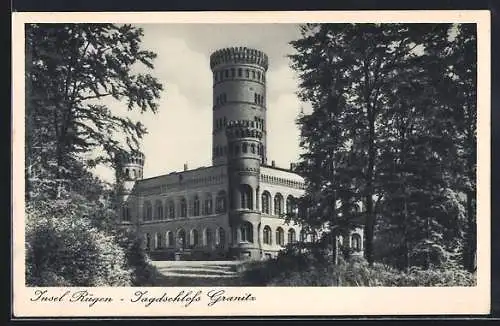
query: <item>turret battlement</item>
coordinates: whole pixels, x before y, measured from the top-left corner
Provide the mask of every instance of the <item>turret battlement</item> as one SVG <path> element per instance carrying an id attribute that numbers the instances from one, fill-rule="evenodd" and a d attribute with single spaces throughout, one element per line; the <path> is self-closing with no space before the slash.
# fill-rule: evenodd
<path id="1" fill-rule="evenodd" d="M 144 166 L 145 159 L 145 155 L 141 152 L 137 151 L 130 155 L 124 154 L 119 156 L 120 163 L 123 165 L 133 165 Z"/>
<path id="2" fill-rule="evenodd" d="M 138 179 L 142 179 L 143 175 L 143 171 L 145 160 L 145 155 L 139 151 L 135 151 L 134 153 L 128 154 L 123 153 L 117 156 L 119 168 L 117 171 L 117 179 L 124 181 L 133 181 Z"/>
<path id="3" fill-rule="evenodd" d="M 228 139 L 241 138 L 256 138 L 261 139 L 263 135 L 262 131 L 255 121 L 245 120 L 237 120 L 233 121 L 229 121 L 226 127 L 226 136 Z"/>
<path id="4" fill-rule="evenodd" d="M 226 48 L 215 51 L 210 57 L 210 66 L 212 70 L 217 66 L 223 64 L 252 64 L 261 66 L 266 72 L 268 68 L 268 56 L 262 51 L 245 47 L 229 47 L 231 48 Z"/>

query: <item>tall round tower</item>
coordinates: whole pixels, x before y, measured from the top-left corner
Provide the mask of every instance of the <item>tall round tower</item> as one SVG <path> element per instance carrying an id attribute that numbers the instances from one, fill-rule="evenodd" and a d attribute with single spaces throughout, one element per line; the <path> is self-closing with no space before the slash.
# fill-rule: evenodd
<path id="1" fill-rule="evenodd" d="M 259 231 L 261 214 L 258 208 L 260 165 L 266 163 L 266 72 L 268 68 L 268 58 L 266 54 L 258 50 L 241 47 L 220 49 L 210 56 L 210 62 L 214 80 L 213 91 L 214 104 L 213 109 L 213 165 L 227 164 L 228 176 L 229 214 L 229 224 L 231 228 L 232 248 L 232 254 L 241 259 L 260 259 Z"/>
<path id="2" fill-rule="evenodd" d="M 212 146 L 213 154 L 212 159 L 213 165 L 225 164 L 228 160 L 228 145 L 225 130 L 229 121 L 253 121 L 256 127 L 262 133 L 260 157 L 261 163 L 267 163 L 266 148 L 266 72 L 268 68 L 268 58 L 266 54 L 258 50 L 244 47 L 234 47 L 217 50 L 210 56 L 210 64 L 213 75 L 213 139 Z"/>

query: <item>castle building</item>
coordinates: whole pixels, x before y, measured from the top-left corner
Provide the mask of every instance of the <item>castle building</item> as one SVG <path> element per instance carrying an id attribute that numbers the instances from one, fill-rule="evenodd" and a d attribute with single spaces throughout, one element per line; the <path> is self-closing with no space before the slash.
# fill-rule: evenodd
<path id="1" fill-rule="evenodd" d="M 121 166 L 116 173 L 121 187 L 121 225 L 133 228 L 144 241 L 144 245 L 153 259 L 173 259 L 175 254 L 187 256 L 193 259 L 260 259 L 274 256 L 290 242 L 311 240 L 311 236 L 303 231 L 300 225 L 285 222 L 284 215 L 288 213 L 297 213 L 293 199 L 302 196 L 305 188 L 304 179 L 293 171 L 293 163 L 289 169 L 277 168 L 273 161 L 268 165 L 267 145 L 266 96 L 266 73 L 268 69 L 268 56 L 261 51 L 244 47 L 220 49 L 210 56 L 210 67 L 213 73 L 213 113 L 212 166 L 189 169 L 185 164 L 184 171 L 143 179 L 144 154 L 140 153 L 121 159 Z M 359 230 L 344 240 L 358 252 L 362 252 L 362 234 Z"/>

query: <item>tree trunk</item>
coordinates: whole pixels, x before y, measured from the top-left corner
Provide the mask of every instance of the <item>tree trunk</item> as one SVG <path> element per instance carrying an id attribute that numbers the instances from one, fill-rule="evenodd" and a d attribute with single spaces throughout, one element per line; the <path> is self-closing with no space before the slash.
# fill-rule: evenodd
<path id="1" fill-rule="evenodd" d="M 408 272 L 410 265 L 409 241 L 408 238 L 409 238 L 408 225 L 408 211 L 407 206 L 406 193 L 404 193 L 403 200 L 403 216 L 404 238 L 404 249 L 403 247 L 404 253 L 404 269 Z"/>
<path id="2" fill-rule="evenodd" d="M 375 219 L 373 206 L 373 198 L 374 194 L 373 183 L 373 179 L 375 159 L 375 150 L 374 146 L 375 130 L 373 113 L 370 112 L 369 131 L 369 150 L 367 178 L 367 191 L 366 200 L 367 204 L 365 228 L 364 234 L 365 236 L 365 257 L 371 267 L 373 264 L 373 247 L 374 225 L 374 219 Z"/>

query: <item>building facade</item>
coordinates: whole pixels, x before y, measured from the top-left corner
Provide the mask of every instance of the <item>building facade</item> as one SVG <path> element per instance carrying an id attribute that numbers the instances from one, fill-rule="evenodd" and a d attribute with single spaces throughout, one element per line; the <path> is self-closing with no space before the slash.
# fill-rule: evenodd
<path id="1" fill-rule="evenodd" d="M 210 67 L 213 73 L 213 113 L 212 166 L 189 170 L 185 164 L 184 171 L 143 179 L 144 154 L 138 153 L 130 157 L 121 158 L 121 168 L 116 172 L 121 188 L 121 224 L 135 229 L 144 242 L 153 259 L 173 259 L 175 255 L 181 254 L 192 259 L 260 259 L 274 256 L 289 243 L 299 241 L 310 241 L 313 235 L 304 233 L 300 225 L 285 222 L 284 216 L 288 213 L 297 213 L 292 200 L 304 194 L 305 185 L 302 177 L 293 172 L 293 165 L 288 169 L 277 168 L 273 160 L 269 166 L 267 159 L 266 86 L 266 74 L 268 67 L 268 56 L 261 51 L 244 47 L 220 49 L 210 56 Z M 362 252 L 362 230 L 355 230 L 344 242 L 358 253 Z"/>

